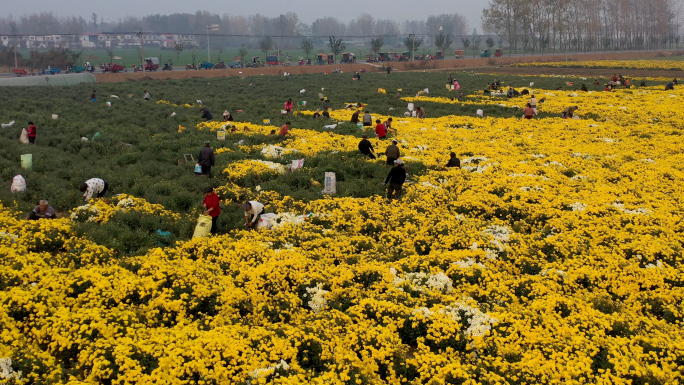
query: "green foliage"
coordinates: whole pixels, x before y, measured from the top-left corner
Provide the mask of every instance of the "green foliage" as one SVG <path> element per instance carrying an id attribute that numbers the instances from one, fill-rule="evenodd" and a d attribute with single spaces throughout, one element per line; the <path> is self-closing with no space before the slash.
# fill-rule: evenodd
<path id="1" fill-rule="evenodd" d="M 311 52 L 312 52 L 314 47 L 313 42 L 311 38 L 304 38 L 306 39 L 302 39 L 301 46 L 302 50 L 306 53 L 307 60 L 308 59 Z"/>
<path id="2" fill-rule="evenodd" d="M 454 38 L 452 35 L 448 34 L 445 35 L 442 31 L 435 38 L 435 46 L 440 50 L 447 51 L 453 43 L 454 42 Z"/>
<path id="3" fill-rule="evenodd" d="M 381 36 L 377 37 L 370 40 L 371 51 L 375 54 L 377 55 L 381 50 L 384 45 L 384 38 Z"/>
<path id="4" fill-rule="evenodd" d="M 335 36 L 330 36 L 328 46 L 333 54 L 336 56 L 339 55 L 342 51 L 346 49 L 346 45 L 344 44 L 343 39 L 336 39 Z"/>
<path id="5" fill-rule="evenodd" d="M 406 48 L 410 52 L 410 56 L 412 59 L 415 55 L 415 51 L 422 45 L 424 41 L 424 37 L 417 38 L 415 34 L 412 34 L 404 39 L 403 42 Z"/>

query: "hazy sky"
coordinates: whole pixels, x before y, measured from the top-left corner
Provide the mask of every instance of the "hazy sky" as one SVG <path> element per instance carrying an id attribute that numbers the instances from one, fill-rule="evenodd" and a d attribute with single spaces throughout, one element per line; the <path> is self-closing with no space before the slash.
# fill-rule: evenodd
<path id="1" fill-rule="evenodd" d="M 477 27 L 480 31 L 480 17 L 482 9 L 488 4 L 488 0 L 365 0 L 312 1 L 308 0 L 241 0 L 237 1 L 215 0 L 204 0 L 200 1 L 184 0 L 147 1 L 143 0 L 67 0 L 40 2 L 40 7 L 36 7 L 37 2 L 2 0 L 2 14 L 18 16 L 45 11 L 51 12 L 57 16 L 82 16 L 87 20 L 91 20 L 91 14 L 95 13 L 106 21 L 112 22 L 129 15 L 141 16 L 151 14 L 193 13 L 200 9 L 219 14 L 249 15 L 258 13 L 271 17 L 291 11 L 296 12 L 302 22 L 310 23 L 319 17 L 332 16 L 347 22 L 362 13 L 369 13 L 377 19 L 392 19 L 397 21 L 423 19 L 432 14 L 451 13 L 460 13 L 468 19 L 470 29 Z"/>

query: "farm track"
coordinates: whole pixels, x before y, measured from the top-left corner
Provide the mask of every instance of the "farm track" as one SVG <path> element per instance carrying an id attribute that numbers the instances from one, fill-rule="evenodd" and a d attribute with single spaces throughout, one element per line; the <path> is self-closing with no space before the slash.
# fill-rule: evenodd
<path id="1" fill-rule="evenodd" d="M 681 71 L 663 70 L 621 70 L 580 68 L 504 67 L 507 65 L 517 63 L 563 61 L 567 57 L 561 54 L 538 56 L 520 56 L 483 59 L 477 58 L 411 62 L 392 62 L 393 71 L 473 71 L 483 73 L 495 73 L 519 75 L 573 75 L 591 77 L 608 76 L 617 71 L 628 77 L 678 77 Z M 345 73 L 352 73 L 358 70 L 364 69 L 368 72 L 385 72 L 385 67 L 367 63 L 358 63 L 354 64 L 345 64 L 252 68 L 178 71 L 161 71 L 143 74 L 139 73 L 94 74 L 98 81 L 102 83 L 147 80 L 185 79 L 192 78 L 212 78 L 236 76 L 282 75 L 286 72 L 293 74 L 321 73 L 339 68 Z M 572 61 L 585 60 L 620 60 L 655 57 L 666 55 L 684 55 L 684 51 L 641 51 L 637 52 L 623 52 L 580 54 L 568 54 L 567 59 Z"/>

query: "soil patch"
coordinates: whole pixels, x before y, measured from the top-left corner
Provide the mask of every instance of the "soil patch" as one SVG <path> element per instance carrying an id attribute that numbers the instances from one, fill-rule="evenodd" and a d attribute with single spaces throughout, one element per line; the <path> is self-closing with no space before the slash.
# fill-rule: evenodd
<path id="1" fill-rule="evenodd" d="M 446 71 L 450 70 L 461 71 L 470 71 L 530 75 L 546 74 L 551 75 L 575 75 L 591 77 L 609 76 L 616 72 L 621 72 L 624 76 L 639 77 L 659 76 L 674 77 L 681 71 L 663 70 L 617 70 L 603 69 L 524 67 L 503 67 L 515 63 L 546 62 L 570 60 L 574 61 L 587 60 L 623 60 L 665 56 L 684 55 L 684 51 L 641 51 L 639 52 L 617 52 L 574 54 L 560 54 L 533 56 L 519 56 L 492 58 L 473 58 L 408 62 L 391 62 L 392 71 Z M 386 72 L 386 65 L 382 64 L 356 63 L 352 64 L 265 67 L 257 68 L 172 71 L 161 71 L 141 73 L 118 73 L 94 74 L 99 82 L 121 82 L 129 80 L 156 80 L 202 78 L 213 78 L 235 76 L 272 76 L 283 75 L 287 72 L 294 75 L 299 74 L 321 73 L 330 72 L 338 68 L 345 73 L 353 73 L 358 70 L 364 69 L 368 72 Z"/>

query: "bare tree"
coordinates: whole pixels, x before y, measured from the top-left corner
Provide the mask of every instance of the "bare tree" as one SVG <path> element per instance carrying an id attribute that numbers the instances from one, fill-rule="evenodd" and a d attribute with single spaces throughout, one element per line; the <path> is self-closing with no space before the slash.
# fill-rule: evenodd
<path id="1" fill-rule="evenodd" d="M 307 60 L 308 59 L 310 54 L 313 50 L 314 46 L 311 38 L 306 38 L 301 40 L 301 47 L 305 52 L 307 56 Z"/>
<path id="2" fill-rule="evenodd" d="M 177 55 L 177 59 L 180 64 L 180 53 L 183 51 L 184 47 L 183 43 L 178 43 L 178 42 L 174 44 L 174 51 L 175 51 Z"/>

